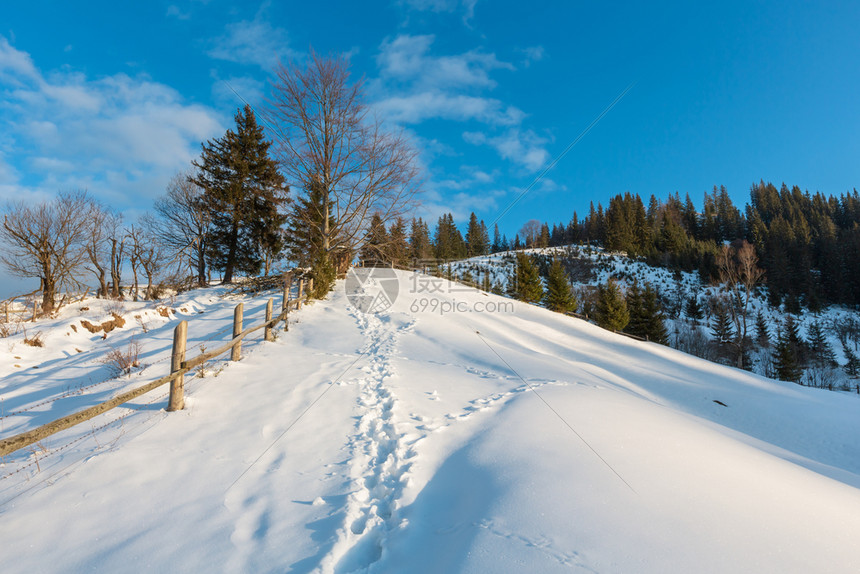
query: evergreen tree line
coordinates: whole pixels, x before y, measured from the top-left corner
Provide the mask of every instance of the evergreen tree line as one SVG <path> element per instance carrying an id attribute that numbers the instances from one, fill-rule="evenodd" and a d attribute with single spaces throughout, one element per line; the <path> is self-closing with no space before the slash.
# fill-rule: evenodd
<path id="1" fill-rule="evenodd" d="M 747 240 L 752 244 L 767 275 L 767 286 L 772 305 L 784 303 L 789 311 L 798 312 L 803 305 L 814 311 L 827 304 L 860 305 L 860 194 L 855 190 L 837 197 L 803 192 L 796 186 L 790 189 L 784 184 L 778 191 L 773 184 L 761 182 L 751 187 L 751 200 L 742 212 L 731 200 L 725 187 L 715 188 L 704 196 L 703 209 L 698 212 L 688 194 L 683 201 L 677 193 L 662 201 L 652 195 L 646 205 L 639 195 L 627 193 L 610 198 L 608 209 L 592 203 L 588 214 L 581 220 L 575 211 L 569 224 L 539 225 L 537 234 L 530 234 L 522 247 L 558 246 L 575 243 L 590 243 L 644 258 L 647 262 L 685 271 L 698 271 L 706 283 L 719 279 L 718 258 L 723 243 Z M 514 241 L 520 243 L 519 234 Z"/>
<path id="2" fill-rule="evenodd" d="M 486 224 L 471 212 L 465 236 L 459 230 L 450 212 L 439 217 L 432 233 L 428 224 L 421 218 L 412 218 L 408 225 L 404 218 L 398 216 L 387 228 L 378 214 L 372 217 L 366 242 L 359 254 L 364 264 L 406 266 L 414 262 L 426 262 L 432 260 L 457 260 L 496 252 L 489 238 Z M 494 234 L 498 237 L 498 225 Z"/>
<path id="3" fill-rule="evenodd" d="M 541 302 L 549 309 L 559 312 L 575 312 L 580 306 L 587 316 L 591 316 L 599 326 L 609 330 L 623 332 L 647 340 L 663 344 L 668 344 L 668 333 L 665 326 L 665 315 L 656 289 L 648 283 L 641 287 L 637 282 L 632 283 L 625 293 L 612 278 L 599 286 L 594 297 L 580 303 L 573 291 L 571 283 L 560 258 L 555 257 L 548 261 L 546 257 L 517 252 L 515 274 L 510 283 L 509 293 L 520 300 L 531 303 Z"/>

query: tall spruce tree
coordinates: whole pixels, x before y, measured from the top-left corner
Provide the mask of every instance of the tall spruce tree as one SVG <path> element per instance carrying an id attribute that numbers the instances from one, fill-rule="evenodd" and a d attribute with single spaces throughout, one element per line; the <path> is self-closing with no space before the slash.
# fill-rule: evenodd
<path id="1" fill-rule="evenodd" d="M 650 341 L 666 345 L 668 342 L 668 332 L 665 325 L 665 317 L 656 291 L 650 284 L 646 284 L 642 297 L 642 312 L 644 317 L 645 337 Z"/>
<path id="2" fill-rule="evenodd" d="M 301 267 L 306 267 L 312 265 L 312 261 L 316 260 L 318 252 L 325 249 L 321 231 L 323 223 L 326 188 L 320 183 L 315 183 L 298 195 L 293 202 L 288 217 L 284 236 L 285 244 L 291 260 Z"/>
<path id="3" fill-rule="evenodd" d="M 430 238 L 428 225 L 421 218 L 415 219 L 413 217 L 410 232 L 410 257 L 415 260 L 420 261 L 428 260 L 433 257 L 433 247 Z"/>
<path id="4" fill-rule="evenodd" d="M 598 290 L 596 314 L 596 320 L 598 325 L 606 329 L 614 331 L 622 331 L 628 324 L 630 317 L 627 307 L 625 298 L 616 282 L 610 278 L 605 284 L 598 286 Z"/>
<path id="5" fill-rule="evenodd" d="M 311 297 L 318 299 L 324 298 L 331 289 L 337 277 L 337 270 L 330 254 L 324 249 L 317 249 L 311 262 L 311 276 L 314 280 L 313 284 L 313 288 L 309 293 Z"/>
<path id="6" fill-rule="evenodd" d="M 860 376 L 860 359 L 854 351 L 850 347 L 847 341 L 843 341 L 842 345 L 843 353 L 846 359 L 846 363 L 843 367 L 844 370 L 849 377 L 855 378 Z"/>
<path id="7" fill-rule="evenodd" d="M 471 257 L 485 254 L 487 248 L 486 229 L 482 222 L 479 222 L 473 211 L 470 215 L 467 231 L 465 239 L 467 251 L 467 255 Z"/>
<path id="8" fill-rule="evenodd" d="M 192 162 L 199 170 L 188 179 L 203 189 L 203 200 L 211 216 L 211 229 L 208 243 L 210 266 L 223 271 L 223 283 L 231 283 L 235 273 L 257 274 L 266 258 L 276 258 L 283 246 L 279 229 L 287 219 L 282 210 L 287 201 L 287 188 L 274 160 L 269 157 L 270 142 L 265 140 L 262 128 L 257 123 L 252 109 L 247 105 L 235 114 L 236 131 L 228 130 L 225 135 L 202 144 L 201 158 Z"/>
<path id="9" fill-rule="evenodd" d="M 716 343 L 721 346 L 728 345 L 733 339 L 735 333 L 729 312 L 724 304 L 718 304 L 715 311 L 712 321 L 711 329 L 711 333 Z"/>
<path id="10" fill-rule="evenodd" d="M 363 245 L 360 252 L 360 256 L 366 265 L 371 266 L 381 265 L 389 262 L 386 256 L 386 249 L 388 245 L 388 234 L 385 228 L 385 224 L 379 214 L 374 214 L 371 219 L 370 225 Z"/>
<path id="11" fill-rule="evenodd" d="M 518 252 L 516 256 L 516 264 L 515 291 L 516 296 L 519 300 L 531 303 L 535 303 L 541 300 L 543 293 L 543 288 L 540 277 L 538 268 L 530 255 Z"/>
<path id="12" fill-rule="evenodd" d="M 766 319 L 760 310 L 756 316 L 755 326 L 756 330 L 756 340 L 761 347 L 769 347 L 771 342 L 770 339 L 770 331 Z"/>
<path id="13" fill-rule="evenodd" d="M 628 289 L 626 296 L 626 304 L 629 316 L 628 324 L 625 326 L 624 331 L 632 335 L 645 338 L 647 334 L 647 318 L 645 314 L 643 305 L 642 290 L 636 281 Z"/>
<path id="14" fill-rule="evenodd" d="M 692 295 L 689 300 L 686 307 L 685 311 L 688 319 L 692 320 L 697 326 L 703 318 L 703 312 L 700 304 L 696 295 Z"/>
<path id="15" fill-rule="evenodd" d="M 822 327 L 819 321 L 813 321 L 809 327 L 807 335 L 809 360 L 817 366 L 831 366 L 836 365 L 836 358 L 832 347 L 829 343 Z"/>
<path id="16" fill-rule="evenodd" d="M 779 379 L 792 382 L 799 382 L 802 375 L 802 364 L 799 358 L 800 354 L 801 342 L 797 325 L 793 316 L 789 315 L 785 322 L 779 330 L 776 344 L 773 353 L 773 363 L 774 369 Z"/>
<path id="17" fill-rule="evenodd" d="M 629 322 L 624 330 L 628 333 L 662 344 L 667 344 L 668 336 L 664 321 L 665 317 L 659 303 L 656 290 L 648 283 L 643 291 L 635 282 L 628 291 L 626 299 L 629 315 Z"/>
<path id="18" fill-rule="evenodd" d="M 466 256 L 466 248 L 465 243 L 461 234 L 454 222 L 453 215 L 449 213 L 441 216 L 438 221 L 434 239 L 434 244 L 435 256 L 439 259 L 447 260 L 454 259 L 460 259 Z"/>
<path id="19" fill-rule="evenodd" d="M 576 310 L 577 302 L 573 294 L 571 284 L 559 259 L 554 259 L 549 269 L 547 277 L 547 287 L 544 299 L 545 304 L 548 309 L 559 312 L 567 312 Z"/>
<path id="20" fill-rule="evenodd" d="M 386 260 L 397 266 L 405 266 L 408 262 L 409 247 L 406 234 L 405 221 L 399 216 L 390 226 L 388 232 L 388 241 L 385 248 Z"/>

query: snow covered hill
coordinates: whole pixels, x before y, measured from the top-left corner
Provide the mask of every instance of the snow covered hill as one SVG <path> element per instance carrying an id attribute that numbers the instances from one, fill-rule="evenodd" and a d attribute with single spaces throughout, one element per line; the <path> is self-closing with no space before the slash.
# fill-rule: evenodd
<path id="1" fill-rule="evenodd" d="M 715 338 L 712 331 L 714 304 L 725 304 L 728 297 L 726 287 L 703 282 L 698 273 L 676 272 L 664 267 L 651 266 L 640 258 L 628 258 L 625 253 L 606 252 L 600 247 L 576 245 L 560 247 L 526 249 L 522 251 L 549 261 L 555 257 L 561 258 L 571 278 L 574 291 L 578 295 L 581 313 L 589 300 L 593 301 L 596 288 L 613 277 L 626 289 L 636 282 L 641 287 L 649 284 L 656 290 L 664 311 L 670 346 L 712 360 L 726 360 L 706 344 Z M 809 340 L 813 323 L 819 326 L 835 364 L 807 370 L 801 380 L 802 384 L 860 393 L 860 381 L 843 373 L 849 359 L 845 352 L 846 347 L 856 355 L 860 350 L 860 312 L 841 306 L 833 306 L 813 312 L 788 313 L 784 305 L 776 309 L 768 303 L 766 284 L 761 283 L 751 297 L 747 317 L 749 337 L 753 340 L 748 353 L 749 368 L 758 374 L 775 378 L 772 357 L 775 343 L 789 316 L 796 322 L 800 337 Z M 452 278 L 505 292 L 516 269 L 514 252 L 502 252 L 453 262 L 442 267 L 444 273 Z M 759 343 L 756 322 L 759 313 L 768 331 L 769 344 L 763 347 Z M 688 316 L 687 303 L 695 297 L 702 309 L 702 317 L 696 321 Z"/>
<path id="2" fill-rule="evenodd" d="M 629 340 L 582 321 L 440 280 L 426 283 L 399 271 L 399 295 L 390 310 L 368 315 L 351 306 L 341 282 L 327 300 L 305 307 L 275 343 L 251 343 L 242 362 L 216 364 L 205 378 L 189 379 L 187 409 L 166 414 L 164 398 L 142 397 L 108 439 L 86 435 L 51 467 L 8 474 L 37 455 L 30 452 L 12 456 L 0 472 L 0 563 L 7 572 L 159 571 L 214 572 L 857 572 L 860 565 L 860 397 L 801 387 L 710 363 L 659 345 Z M 189 331 L 202 339 L 224 325 L 231 305 L 204 292 L 183 295 L 203 313 L 189 318 Z M 19 375 L 4 375 L 3 396 L 13 380 L 19 410 L 47 395 L 44 386 L 69 384 L 57 358 L 50 358 L 56 377 L 31 382 L 32 398 Z M 152 361 L 166 352 L 168 320 L 149 343 Z M 34 423 L 19 416 L 7 420 L 1 436 Z M 246 307 L 261 308 L 263 297 L 247 300 Z M 41 421 L 47 407 L 32 407 Z M 80 373 L 97 367 L 79 362 Z"/>

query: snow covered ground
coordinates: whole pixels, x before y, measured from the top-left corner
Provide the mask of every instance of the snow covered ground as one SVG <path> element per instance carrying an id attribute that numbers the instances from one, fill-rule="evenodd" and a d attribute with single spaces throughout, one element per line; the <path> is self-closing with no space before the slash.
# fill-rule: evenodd
<path id="1" fill-rule="evenodd" d="M 635 281 L 641 286 L 648 284 L 655 288 L 663 301 L 666 312 L 666 324 L 672 346 L 677 348 L 677 337 L 695 328 L 706 341 L 713 338 L 710 326 L 712 317 L 706 303 L 709 299 L 717 299 L 726 293 L 723 286 L 703 283 L 698 273 L 674 272 L 668 268 L 648 265 L 644 260 L 628 258 L 625 253 L 606 252 L 601 247 L 573 245 L 562 247 L 523 249 L 532 255 L 569 257 L 586 263 L 589 270 L 571 281 L 575 291 L 582 295 L 583 291 L 595 288 L 614 277 L 624 288 Z M 481 285 L 485 275 L 489 276 L 491 286 L 496 285 L 504 292 L 515 271 L 514 251 L 476 257 L 449 263 L 455 280 L 467 273 L 477 285 Z M 794 316 L 801 337 L 808 338 L 811 324 L 817 322 L 821 327 L 838 365 L 843 366 L 848 362 L 834 325 L 848 321 L 856 325 L 860 322 L 860 313 L 841 306 L 831 306 L 814 313 L 806 312 Z M 774 308 L 769 304 L 765 284 L 760 284 L 751 299 L 748 314 L 748 329 L 751 337 L 756 337 L 755 322 L 757 314 L 761 313 L 769 330 L 771 341 L 775 341 L 789 314 L 784 308 Z M 705 315 L 698 325 L 692 325 L 685 315 L 686 304 L 693 295 L 697 297 Z M 771 349 L 765 349 L 753 359 L 752 369 L 759 374 L 767 375 L 773 372 L 769 365 Z M 836 389 L 844 385 L 853 390 L 859 381 L 846 378 L 839 368 L 829 376 Z M 849 343 L 855 353 L 860 352 L 859 342 L 855 339 Z M 672 306 L 678 309 L 674 314 L 671 310 Z"/>
<path id="2" fill-rule="evenodd" d="M 249 342 L 242 362 L 210 365 L 206 378 L 187 378 L 187 409 L 164 413 L 166 387 L 45 443 L 43 452 L 35 448 L 7 457 L 0 471 L 0 563 L 7 572 L 162 571 L 213 572 L 857 572 L 860 564 L 860 397 L 773 381 L 691 357 L 668 348 L 611 334 L 585 322 L 440 280 L 432 290 L 418 289 L 407 272 L 400 272 L 400 293 L 391 309 L 372 316 L 351 307 L 340 282 L 329 298 L 293 314 L 291 328 L 273 343 Z M 4 437 L 164 374 L 171 331 L 178 317 L 189 320 L 189 345 L 225 338 L 234 303 L 211 289 L 180 295 L 167 318 L 149 308 L 147 334 L 132 319 L 148 309 L 129 305 L 127 326 L 107 336 L 71 332 L 75 309 L 44 328 L 46 347 L 35 350 L 9 338 L 1 360 Z M 91 386 L 106 377 L 96 356 L 110 340 L 119 346 L 135 330 L 144 347 L 143 372 L 52 401 L 85 379 Z M 245 298 L 247 324 L 258 322 L 266 297 Z"/>

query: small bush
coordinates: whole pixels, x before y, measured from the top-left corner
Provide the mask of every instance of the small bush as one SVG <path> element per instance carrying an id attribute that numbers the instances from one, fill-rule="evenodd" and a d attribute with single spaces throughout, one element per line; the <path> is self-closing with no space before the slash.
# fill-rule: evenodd
<path id="1" fill-rule="evenodd" d="M 10 323 L 0 322 L 0 338 L 6 338 L 15 334 L 17 334 L 18 329 L 16 323 Z"/>
<path id="2" fill-rule="evenodd" d="M 101 363 L 106 365 L 114 371 L 115 377 L 124 374 L 128 374 L 135 368 L 140 366 L 139 358 L 142 348 L 140 343 L 132 337 L 129 340 L 126 349 L 113 348 L 101 359 Z"/>
<path id="3" fill-rule="evenodd" d="M 33 347 L 44 347 L 44 342 L 42 339 L 42 332 L 36 332 L 35 334 L 28 336 L 25 334 L 23 341 L 26 345 Z"/>
<path id="4" fill-rule="evenodd" d="M 126 311 L 123 301 L 119 300 L 112 300 L 106 305 L 105 309 L 108 313 L 114 316 L 118 316 L 123 315 Z"/>

